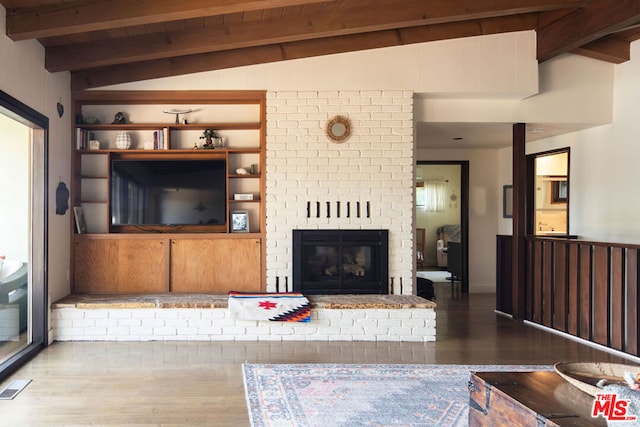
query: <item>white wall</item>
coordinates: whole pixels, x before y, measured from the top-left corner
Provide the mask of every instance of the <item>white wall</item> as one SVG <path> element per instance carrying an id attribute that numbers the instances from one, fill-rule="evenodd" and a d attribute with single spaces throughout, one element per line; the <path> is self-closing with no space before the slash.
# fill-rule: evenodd
<path id="1" fill-rule="evenodd" d="M 577 125 L 583 128 L 609 123 L 612 119 L 614 64 L 571 54 L 566 54 L 548 61 L 540 65 L 540 93 L 525 99 L 467 98 L 463 96 L 453 96 L 446 98 L 427 92 L 415 103 L 416 120 L 427 122 L 498 123 L 544 123 L 562 128 L 563 125 L 572 124 L 573 128 Z"/>
<path id="2" fill-rule="evenodd" d="M 600 125 L 616 119 L 611 114 L 613 102 L 624 89 L 619 89 L 620 82 L 616 81 L 616 89 L 614 98 L 614 77 L 618 78 L 620 69 L 609 63 L 573 55 L 564 55 L 540 65 L 540 93 L 524 100 L 466 99 L 447 99 L 423 97 L 415 105 L 416 119 L 435 122 L 493 122 L 500 123 L 531 122 L 543 122 L 559 128 L 567 124 L 591 129 L 548 140 L 527 143 L 527 153 L 538 152 L 570 145 L 580 135 L 597 135 L 609 126 Z M 476 164 L 488 160 L 483 156 L 478 157 L 478 152 L 487 151 L 487 155 L 495 158 L 490 170 L 485 171 L 495 180 L 480 190 L 491 192 L 490 198 L 496 201 L 492 218 L 478 217 L 475 223 L 470 223 L 469 237 L 480 243 L 488 241 L 487 231 L 491 229 L 498 234 L 512 234 L 512 220 L 502 218 L 502 186 L 512 184 L 512 151 L 510 147 L 504 149 L 472 150 L 458 150 L 456 160 L 469 160 Z M 484 246 L 480 252 L 474 250 L 470 240 L 470 292 L 494 290 L 495 278 L 495 235 L 491 240 L 491 246 Z M 580 190 L 574 196 L 574 164 L 580 162 L 578 169 L 591 170 L 593 161 L 590 153 L 582 158 L 576 158 L 572 147 L 571 160 L 572 168 L 570 233 L 583 234 L 575 228 L 584 219 L 573 209 L 580 196 Z M 416 160 L 431 160 L 439 157 L 439 151 L 420 150 Z M 482 194 L 474 195 L 474 188 L 472 184 L 470 197 L 472 201 L 486 199 Z M 593 144 L 606 150 L 599 137 L 594 137 Z M 601 211 L 596 205 L 587 209 Z M 583 153 L 586 146 L 581 142 Z M 473 171 L 470 180 L 474 182 Z"/>
<path id="3" fill-rule="evenodd" d="M 538 92 L 538 72 L 536 58 L 536 37 L 533 31 L 510 33 L 455 39 L 331 55 L 193 74 L 111 86 L 108 89 L 139 90 L 251 89 L 280 91 L 288 90 L 407 90 L 439 96 L 452 96 L 468 98 L 488 97 L 494 99 L 522 99 Z"/>
<path id="4" fill-rule="evenodd" d="M 68 294 L 69 290 L 68 269 L 69 271 L 70 219 L 69 213 L 63 216 L 55 215 L 55 191 L 59 180 L 69 183 L 70 167 L 71 122 L 69 117 L 70 105 L 70 84 L 69 73 L 48 73 L 44 68 L 44 49 L 37 41 L 12 42 L 6 35 L 6 10 L 0 6 L 0 58 L 0 89 L 49 118 L 49 219 L 48 223 L 49 239 L 49 263 L 48 274 L 49 292 L 51 300 L 56 300 Z M 61 102 L 67 110 L 62 118 L 57 117 L 56 102 Z"/>
<path id="5" fill-rule="evenodd" d="M 640 244 L 640 228 L 637 223 L 640 210 L 640 194 L 634 189 L 640 177 L 640 150 L 637 145 L 640 140 L 640 122 L 637 116 L 637 101 L 640 96 L 640 42 L 634 42 L 631 46 L 631 61 L 614 66 L 612 108 L 613 112 L 612 123 L 568 134 L 527 143 L 527 154 L 542 152 L 558 148 L 570 147 L 570 233 L 587 240 Z M 501 168 L 499 182 L 506 182 L 511 179 L 511 147 L 499 152 Z M 500 221 L 500 233 L 511 234 L 511 220 Z M 577 79 L 584 80 L 582 76 L 576 75 Z"/>
<path id="6" fill-rule="evenodd" d="M 540 64 L 540 93 L 523 101 L 519 109 L 519 122 L 576 123 L 607 123 L 611 121 L 612 115 L 614 75 L 615 64 L 597 60 L 574 54 L 565 54 Z"/>
<path id="7" fill-rule="evenodd" d="M 523 100 L 511 99 L 476 99 L 432 97 L 428 94 L 417 100 L 414 108 L 417 121 L 438 122 L 476 122 L 507 123 L 528 122 L 545 123 L 548 127 L 561 129 L 569 123 L 571 127 L 594 128 L 586 134 L 598 132 L 598 127 L 613 120 L 612 114 L 614 99 L 614 81 L 625 64 L 620 66 L 575 55 L 567 54 L 546 62 L 540 65 L 540 93 Z M 512 151 L 510 147 L 496 150 L 497 162 L 492 171 L 495 181 L 490 190 L 498 208 L 492 221 L 497 224 L 497 234 L 512 234 L 512 220 L 502 217 L 502 186 L 512 184 Z M 470 263 L 474 263 L 482 272 L 481 277 L 495 277 L 495 266 L 494 251 L 484 253 L 470 252 Z M 582 131 L 551 141 L 527 144 L 527 152 L 543 151 L 553 148 L 565 146 Z M 582 221 L 573 213 L 570 218 L 572 234 L 578 231 L 573 227 Z M 475 157 L 472 150 L 468 156 L 463 150 L 458 156 L 462 159 Z M 571 191 L 572 210 L 579 195 Z M 576 159 L 572 150 L 572 164 L 585 159 Z M 421 152 L 417 160 L 427 160 Z M 475 230 L 470 226 L 470 237 L 474 236 Z M 616 89 L 616 94 L 624 89 Z"/>

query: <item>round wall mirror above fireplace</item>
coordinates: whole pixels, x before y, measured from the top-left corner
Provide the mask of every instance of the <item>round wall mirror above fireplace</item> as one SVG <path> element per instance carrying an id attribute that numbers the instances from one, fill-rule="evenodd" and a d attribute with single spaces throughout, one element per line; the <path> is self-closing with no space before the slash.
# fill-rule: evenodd
<path id="1" fill-rule="evenodd" d="M 344 116 L 338 115 L 328 121 L 325 130 L 327 137 L 333 142 L 337 143 L 341 143 L 345 141 L 350 137 L 351 133 L 351 124 L 350 119 Z"/>

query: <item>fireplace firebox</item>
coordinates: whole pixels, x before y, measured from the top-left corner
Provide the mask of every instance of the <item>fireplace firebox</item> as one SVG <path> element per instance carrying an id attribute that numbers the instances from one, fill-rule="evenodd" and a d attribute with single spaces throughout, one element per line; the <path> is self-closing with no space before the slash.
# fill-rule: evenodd
<path id="1" fill-rule="evenodd" d="M 388 294 L 388 230 L 293 230 L 293 291 L 312 295 L 325 294 Z"/>

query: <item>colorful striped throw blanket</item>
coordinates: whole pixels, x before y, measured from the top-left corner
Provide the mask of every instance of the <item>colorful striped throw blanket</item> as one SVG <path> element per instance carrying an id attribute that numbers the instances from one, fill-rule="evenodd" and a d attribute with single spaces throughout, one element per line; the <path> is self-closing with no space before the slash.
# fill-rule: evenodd
<path id="1" fill-rule="evenodd" d="M 228 293 L 228 311 L 231 318 L 246 320 L 262 320 L 292 322 L 310 322 L 310 305 L 308 299 L 300 293 L 248 293 L 232 291 Z"/>

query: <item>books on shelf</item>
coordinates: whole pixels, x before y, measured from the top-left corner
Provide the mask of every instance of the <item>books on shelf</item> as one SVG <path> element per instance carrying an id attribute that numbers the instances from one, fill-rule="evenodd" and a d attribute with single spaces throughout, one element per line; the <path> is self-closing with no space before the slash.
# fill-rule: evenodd
<path id="1" fill-rule="evenodd" d="M 167 142 L 168 138 L 168 128 L 162 128 L 164 129 L 154 131 L 153 134 L 154 150 L 169 149 Z"/>
<path id="2" fill-rule="evenodd" d="M 83 208 L 79 206 L 76 206 L 73 208 L 74 212 L 75 222 L 76 228 L 76 232 L 79 234 L 83 234 L 87 232 L 87 229 L 85 221 L 84 216 Z"/>
<path id="3" fill-rule="evenodd" d="M 75 137 L 76 145 L 76 150 L 85 150 L 89 148 L 89 142 L 92 138 L 91 132 L 86 129 L 76 128 L 76 133 Z"/>
<path id="4" fill-rule="evenodd" d="M 95 139 L 93 132 L 88 129 L 77 127 L 75 129 L 75 150 L 85 150 L 92 149 L 90 142 Z M 169 127 L 164 128 L 153 131 L 153 150 L 163 150 L 169 149 L 168 139 L 169 137 Z M 143 148 L 141 142 L 139 148 Z M 117 130 L 117 127 L 112 130 Z"/>

